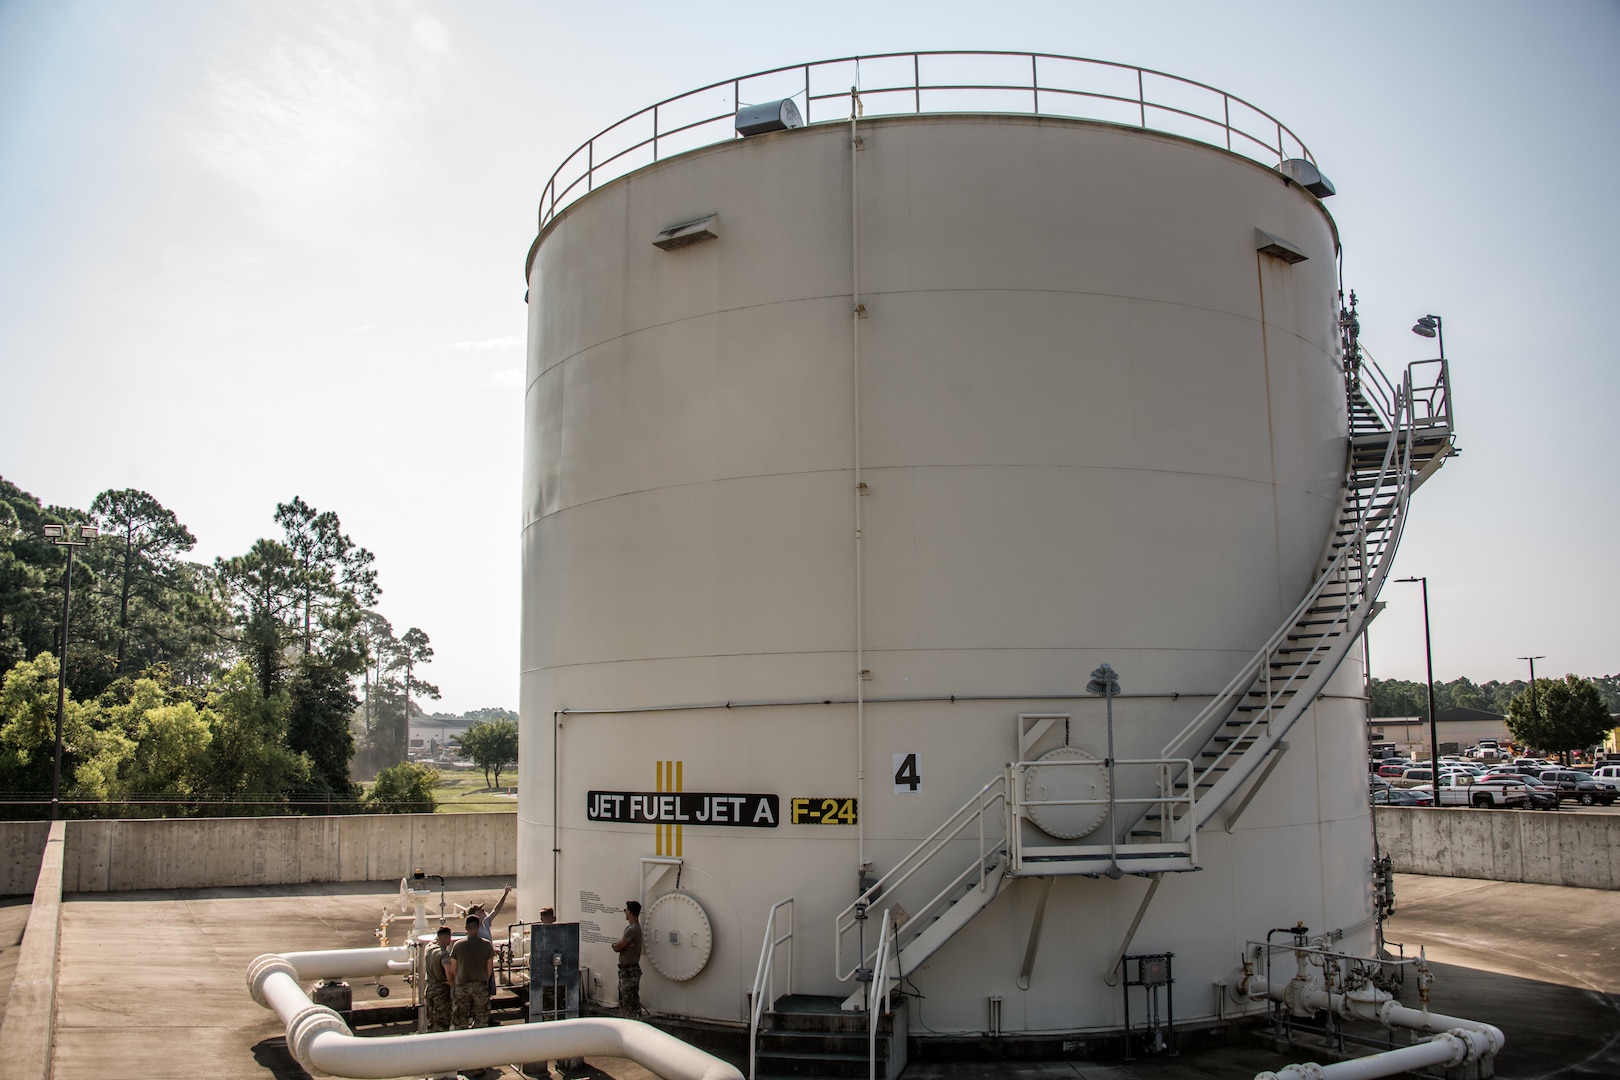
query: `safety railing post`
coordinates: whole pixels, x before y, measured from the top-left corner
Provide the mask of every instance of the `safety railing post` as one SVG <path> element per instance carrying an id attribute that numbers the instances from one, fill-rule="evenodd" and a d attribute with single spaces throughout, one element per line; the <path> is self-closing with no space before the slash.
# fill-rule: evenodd
<path id="1" fill-rule="evenodd" d="M 986 859 L 985 834 L 985 801 L 984 796 L 987 788 L 981 788 L 979 795 L 979 805 L 977 813 L 977 822 L 979 837 L 979 843 L 978 847 L 979 883 L 978 887 L 982 891 L 985 887 L 986 876 L 984 867 Z"/>
<path id="2" fill-rule="evenodd" d="M 1011 76 L 932 87 L 941 90 L 1030 90 L 1032 115 L 1041 116 L 1055 94 L 1060 102 L 1055 113 L 1085 118 L 1087 111 L 1071 112 L 1060 105 L 1063 101 L 1085 99 L 1128 104 L 1128 97 L 1100 91 L 1043 87 L 1040 81 L 1041 59 L 1058 59 L 1136 72 L 1139 127 L 1147 128 L 1145 74 L 1222 95 L 1223 117 L 1218 121 L 1201 111 L 1190 111 L 1168 104 L 1155 104 L 1156 111 L 1194 118 L 1210 126 L 1222 126 L 1226 138 L 1195 136 L 1198 140 L 1261 160 L 1275 153 L 1280 161 L 1287 156 L 1287 143 L 1292 140 L 1306 159 L 1314 160 L 1308 149 L 1279 120 L 1238 97 L 1237 101 L 1277 128 L 1275 146 L 1246 131 L 1237 131 L 1231 122 L 1231 94 L 1205 84 L 1130 65 L 1037 53 L 985 51 L 945 54 L 979 60 L 985 57 L 1029 57 L 1029 77 L 1023 85 Z M 652 143 L 652 161 L 664 161 L 662 140 L 667 136 L 704 127 L 725 118 L 725 112 L 687 123 L 677 123 L 670 132 L 663 128 L 662 105 L 688 101 L 730 85 L 733 111 L 741 106 L 741 82 L 792 72 L 802 74 L 806 124 L 814 122 L 812 69 L 859 62 L 859 57 L 790 65 L 721 81 L 651 105 L 607 127 L 578 148 L 552 175 L 541 208 L 541 229 L 568 203 L 595 189 L 595 142 L 652 113 L 652 136 L 616 152 L 604 150 L 603 168 Z M 902 78 L 888 84 L 862 88 L 877 93 L 898 93 L 912 89 L 914 113 L 922 114 L 920 59 L 924 52 L 878 54 L 877 59 L 900 59 L 909 56 L 912 62 L 912 86 L 904 87 Z M 560 190 L 557 180 L 581 153 L 588 160 L 584 176 Z M 732 133 L 699 144 L 740 137 Z"/>

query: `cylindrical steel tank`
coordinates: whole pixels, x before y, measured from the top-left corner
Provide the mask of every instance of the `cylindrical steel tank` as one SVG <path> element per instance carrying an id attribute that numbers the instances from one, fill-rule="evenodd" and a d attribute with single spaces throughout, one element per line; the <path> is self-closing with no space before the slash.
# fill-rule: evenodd
<path id="1" fill-rule="evenodd" d="M 1084 694 L 1088 672 L 1106 660 L 1123 680 L 1113 705 L 1119 757 L 1155 756 L 1294 608 L 1319 567 L 1344 482 L 1347 423 L 1337 335 L 1336 229 L 1320 202 L 1274 170 L 1218 147 L 1137 128 L 1036 116 L 927 114 L 860 121 L 818 124 L 694 150 L 636 170 L 579 198 L 547 223 L 531 256 L 524 493 L 519 895 L 583 923 L 582 950 L 608 1000 L 625 899 L 681 891 L 706 915 L 705 965 L 678 982 L 644 964 L 643 999 L 654 1011 L 727 1020 L 743 1019 L 771 903 L 794 897 L 793 989 L 835 994 L 832 918 L 857 894 L 863 862 L 880 875 L 1014 758 L 1019 713 L 1067 713 L 1076 745 L 1103 747 L 1105 701 Z M 1372 933 L 1360 670 L 1349 663 L 1291 734 L 1283 761 L 1233 827 L 1200 833 L 1197 871 L 1166 874 L 1133 939 L 1132 952 L 1175 952 L 1178 1020 L 1214 1014 L 1212 985 L 1240 963 L 1244 940 L 1301 921 L 1366 952 Z M 930 1031 L 982 1030 L 989 995 L 1002 996 L 1004 1032 L 1085 1031 L 1119 1026 L 1121 991 L 1103 979 L 1149 885 L 1129 877 L 1062 877 L 1051 892 L 1029 977 L 1021 971 L 1044 881 L 1018 878 L 913 976 Z M 666 251 L 659 234 L 713 216 L 702 240 Z M 1256 229 L 1284 239 L 1307 258 L 1294 264 L 1257 251 Z M 648 800 L 675 791 L 727 799 Z"/>

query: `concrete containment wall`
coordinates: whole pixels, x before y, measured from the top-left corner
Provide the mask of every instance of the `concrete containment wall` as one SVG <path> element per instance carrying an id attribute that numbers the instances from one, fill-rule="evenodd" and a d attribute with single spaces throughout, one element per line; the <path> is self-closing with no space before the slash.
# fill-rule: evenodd
<path id="1" fill-rule="evenodd" d="M 90 820 L 68 822 L 62 889 L 68 893 L 381 880 L 398 879 L 416 867 L 451 878 L 515 874 L 516 813 L 257 818 Z M 49 823 L 0 823 L 0 850 L 6 858 L 0 892 L 14 896 L 32 891 Z"/>
<path id="2" fill-rule="evenodd" d="M 0 825 L 0 896 L 25 896 L 34 893 L 50 826 L 49 821 L 2 821 Z"/>
<path id="3" fill-rule="evenodd" d="M 1381 850 L 1390 856 L 1397 872 L 1603 889 L 1620 890 L 1620 815 L 1480 810 L 1465 808 L 1422 808 L 1390 807 L 1375 809 L 1375 825 Z"/>

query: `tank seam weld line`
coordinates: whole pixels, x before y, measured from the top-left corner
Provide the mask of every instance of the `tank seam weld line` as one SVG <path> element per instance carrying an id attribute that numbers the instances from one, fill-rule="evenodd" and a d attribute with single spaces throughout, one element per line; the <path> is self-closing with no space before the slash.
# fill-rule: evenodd
<path id="1" fill-rule="evenodd" d="M 784 707 L 799 707 L 855 704 L 854 698 L 828 698 L 772 701 L 744 701 L 698 704 L 635 706 L 616 708 L 558 709 L 558 716 L 616 715 L 657 712 L 746 709 Z M 865 704 L 981 702 L 986 701 L 1052 701 L 1056 700 L 1095 701 L 1095 695 L 1065 693 L 1037 694 L 1011 695 L 940 695 L 909 697 L 864 697 Z M 1117 699 L 1160 700 L 1174 700 L 1215 697 L 1214 692 L 1188 692 L 1190 693 L 1125 694 L 1111 695 Z M 1335 694 L 1320 694 L 1317 700 L 1368 700 L 1362 695 Z"/>
<path id="2" fill-rule="evenodd" d="M 1074 472 L 1122 472 L 1189 477 L 1236 482 L 1270 489 L 1280 486 L 1286 491 L 1318 498 L 1338 505 L 1337 492 L 1331 497 L 1294 485 L 1276 485 L 1270 481 L 1230 474 L 1137 466 L 1125 464 L 1104 466 L 1037 463 L 914 463 L 865 467 L 862 471 L 892 472 L 906 470 L 954 469 L 961 470 L 1018 469 L 1039 469 Z M 832 475 L 851 472 L 850 467 L 838 467 L 765 473 L 739 474 L 723 477 L 684 481 L 614 493 L 575 502 L 548 512 L 523 524 L 522 532 L 554 515 L 570 510 L 630 496 L 715 484 L 760 479 L 777 479 L 787 477 Z M 1342 489 L 1342 477 L 1335 481 Z"/>
<path id="3" fill-rule="evenodd" d="M 1082 652 L 1103 649 L 1125 652 L 1173 652 L 1183 654 L 1222 655 L 1245 655 L 1239 649 L 1195 647 L 1168 648 L 1160 646 L 1039 645 L 1035 646 L 948 646 L 874 649 L 869 651 L 886 655 L 910 653 L 1015 653 L 1038 652 Z M 566 664 L 524 667 L 521 673 L 529 673 L 630 663 L 654 663 L 671 661 L 748 659 L 758 657 L 836 657 L 847 653 L 848 649 L 783 649 L 766 651 L 754 650 L 730 653 L 684 654 L 616 658 L 609 660 L 584 660 Z"/>
<path id="4" fill-rule="evenodd" d="M 1251 323 L 1258 322 L 1255 315 L 1180 301 L 1089 290 L 1071 290 L 1051 288 L 964 288 L 880 289 L 864 292 L 861 296 L 879 298 L 965 294 L 978 295 L 1025 295 L 1090 297 L 1162 305 L 1191 311 L 1221 315 Z M 848 302 L 850 293 L 785 298 L 710 310 L 648 324 L 592 342 L 560 358 L 525 381 L 525 393 L 547 374 L 564 364 L 582 357 L 592 350 L 645 333 L 720 315 L 795 304 L 834 302 Z M 1329 345 L 1319 346 L 1293 331 L 1283 330 L 1286 336 L 1309 347 L 1319 347 L 1326 358 L 1332 362 L 1334 349 Z"/>

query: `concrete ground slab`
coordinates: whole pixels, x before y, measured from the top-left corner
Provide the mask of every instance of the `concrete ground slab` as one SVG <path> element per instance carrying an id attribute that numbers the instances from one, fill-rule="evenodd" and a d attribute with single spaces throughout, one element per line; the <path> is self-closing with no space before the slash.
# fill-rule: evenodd
<path id="1" fill-rule="evenodd" d="M 280 1080 L 307 1077 L 286 1050 L 280 1020 L 251 1000 L 244 975 L 249 961 L 266 952 L 364 947 L 377 944 L 373 933 L 385 909 L 397 910 L 397 886 L 383 883 L 337 884 L 70 895 L 64 908 L 53 1080 L 214 1080 L 273 1076 Z M 453 880 L 448 903 L 495 900 L 507 878 Z M 374 983 L 354 983 L 356 1005 L 381 1001 Z M 400 978 L 391 978 L 392 1002 L 409 1001 L 409 990 Z M 395 924 L 396 943 L 410 925 Z"/>
<path id="2" fill-rule="evenodd" d="M 286 1051 L 277 1017 L 253 1003 L 246 989 L 245 965 L 262 952 L 369 946 L 380 916 L 397 894 L 393 884 L 350 884 L 70 895 L 64 907 L 54 1080 L 158 1080 L 309 1080 Z M 1620 935 L 1620 893 L 1404 875 L 1397 879 L 1398 912 L 1388 934 L 1413 952 L 1422 944 L 1437 967 L 1434 1009 L 1498 1024 L 1509 1036 L 1497 1073 L 1510 1080 L 1620 1078 L 1620 967 L 1613 948 Z M 914 1063 L 904 1080 L 963 1080 L 998 1076 L 1026 1080 L 1245 1080 L 1293 1060 L 1329 1060 L 1303 1049 L 1282 1056 L 1254 1043 L 1174 1057 L 1146 1058 L 1129 1064 L 1087 1061 Z M 592 1058 L 579 1076 L 596 1080 L 650 1080 L 652 1074 L 623 1058 Z M 492 900 L 506 879 L 453 880 L 448 901 Z M 374 984 L 354 983 L 356 1005 L 380 1002 Z M 392 977 L 390 1005 L 410 1000 L 403 981 Z M 363 1029 L 365 1035 L 384 1036 L 387 1030 Z"/>
<path id="3" fill-rule="evenodd" d="M 4 1018 L 6 1000 L 15 974 L 21 943 L 31 908 L 31 897 L 11 897 L 0 900 L 0 1021 Z"/>

